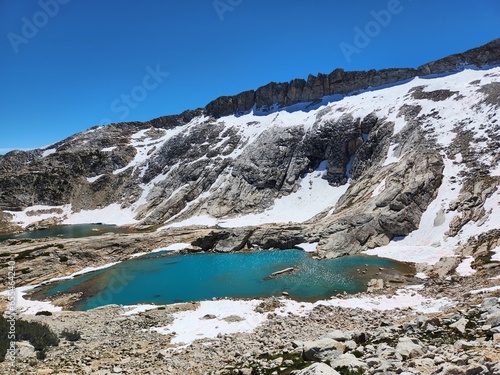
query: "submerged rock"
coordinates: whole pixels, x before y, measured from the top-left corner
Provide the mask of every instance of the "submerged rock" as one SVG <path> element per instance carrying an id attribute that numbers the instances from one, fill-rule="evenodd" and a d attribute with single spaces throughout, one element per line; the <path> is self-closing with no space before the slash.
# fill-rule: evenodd
<path id="1" fill-rule="evenodd" d="M 294 267 L 289 267 L 272 273 L 269 277 L 270 278 L 274 278 L 276 277 L 290 274 L 296 271 L 297 269 Z"/>

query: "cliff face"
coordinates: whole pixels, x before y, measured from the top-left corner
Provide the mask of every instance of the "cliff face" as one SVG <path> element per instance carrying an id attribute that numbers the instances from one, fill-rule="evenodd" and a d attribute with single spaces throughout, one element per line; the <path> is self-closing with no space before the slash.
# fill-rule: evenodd
<path id="1" fill-rule="evenodd" d="M 473 233 L 491 229 L 497 217 L 493 208 L 496 201 L 499 170 L 499 68 L 466 69 L 444 77 L 416 77 L 423 74 L 439 74 L 472 64 L 478 66 L 500 64 L 500 39 L 482 47 L 413 69 L 393 69 L 363 72 L 347 72 L 336 70 L 330 74 L 279 84 L 275 83 L 231 97 L 220 97 L 205 108 L 143 122 L 134 122 L 95 127 L 43 149 L 12 152 L 0 158 L 0 226 L 11 231 L 13 225 L 33 227 L 64 223 L 100 222 L 121 224 L 181 226 L 208 225 L 215 230 L 195 243 L 205 250 L 228 251 L 253 246 L 286 248 L 305 242 L 316 243 L 322 256 L 335 256 L 388 245 L 403 238 L 411 242 L 414 233 L 427 230 L 435 234 L 428 245 L 442 241 L 458 244 Z M 385 88 L 373 88 L 390 83 L 399 83 Z"/>
<path id="2" fill-rule="evenodd" d="M 500 38 L 485 45 L 462 53 L 454 55 L 423 65 L 416 69 L 409 68 L 346 72 L 342 69 L 337 69 L 328 74 L 309 75 L 308 80 L 296 79 L 286 83 L 270 83 L 255 90 L 246 91 L 234 96 L 226 96 L 220 97 L 209 103 L 205 108 L 206 112 L 211 116 L 218 117 L 234 114 L 241 114 L 249 111 L 254 108 L 259 110 L 268 111 L 272 106 L 285 107 L 298 103 L 318 101 L 324 97 L 338 94 L 343 95 L 366 89 L 370 87 L 376 87 L 403 81 L 418 76 L 443 73 L 456 71 L 465 65 L 473 65 L 479 67 L 500 64 Z"/>

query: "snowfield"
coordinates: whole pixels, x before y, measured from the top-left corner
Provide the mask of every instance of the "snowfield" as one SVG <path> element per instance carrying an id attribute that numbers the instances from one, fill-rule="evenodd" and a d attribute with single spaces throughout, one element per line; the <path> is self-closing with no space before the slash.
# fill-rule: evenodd
<path id="1" fill-rule="evenodd" d="M 430 118 L 426 127 L 431 129 L 440 145 L 449 146 L 455 136 L 454 128 L 464 117 L 470 120 L 461 126 L 473 131 L 475 139 L 489 137 L 483 124 L 488 121 L 498 120 L 498 114 L 487 106 L 478 110 L 474 105 L 482 100 L 478 83 L 485 84 L 496 82 L 500 79 L 500 66 L 488 70 L 466 69 L 455 74 L 432 77 L 421 77 L 380 89 L 372 88 L 355 95 L 327 97 L 312 109 L 307 107 L 308 102 L 266 114 L 254 110 L 241 116 L 226 116 L 217 121 L 227 127 L 236 127 L 245 141 L 242 146 L 226 157 L 238 157 L 248 145 L 270 127 L 301 125 L 307 132 L 312 129 L 320 112 L 322 121 L 336 121 L 345 113 L 361 118 L 371 113 L 395 123 L 394 134 L 399 133 L 405 124 L 404 119 L 398 115 L 398 108 L 404 104 L 417 104 L 422 106 L 422 116 L 428 115 L 437 110 L 441 113 L 439 119 Z M 450 203 L 458 197 L 462 182 L 457 176 L 464 168 L 461 154 L 456 154 L 454 161 L 444 157 L 445 166 L 443 182 L 435 199 L 423 214 L 419 228 L 404 238 L 396 239 L 386 246 L 366 251 L 370 255 L 376 255 L 404 261 L 434 264 L 444 257 L 454 256 L 454 250 L 471 236 L 487 230 L 500 227 L 500 192 L 496 191 L 485 204 L 489 217 L 481 226 L 474 222 L 469 222 L 457 236 L 448 239 L 445 233 L 455 213 L 446 211 Z M 253 226 L 268 223 L 301 223 L 334 206 L 349 187 L 349 183 L 339 187 L 331 187 L 323 177 L 326 169 L 326 160 L 317 170 L 304 176 L 297 191 L 275 200 L 274 205 L 263 212 L 239 216 L 216 218 L 208 216 L 194 216 L 181 221 L 175 221 L 175 217 L 160 229 L 193 225 L 232 227 Z M 25 227 L 37 221 L 54 217 L 60 219 L 63 224 L 77 224 L 103 222 L 107 224 L 126 225 L 139 223 L 136 217 L 139 211 L 148 201 L 148 195 L 165 176 L 161 174 L 147 184 L 141 185 L 143 192 L 136 202 L 124 209 L 117 203 L 95 210 L 84 210 L 75 212 L 70 205 L 56 207 L 42 206 L 29 207 L 20 212 L 11 212 L 14 222 Z M 137 151 L 135 158 L 125 167 L 113 172 L 117 174 L 129 168 L 138 169 L 144 173 L 150 153 L 176 135 L 189 132 L 197 125 L 207 120 L 204 115 L 193 119 L 188 124 L 167 130 L 158 138 L 149 138 L 146 128 L 132 135 L 130 143 Z M 408 94 L 417 89 L 427 92 L 437 90 L 449 90 L 458 93 L 442 101 L 413 98 Z M 402 156 L 395 153 L 399 144 L 393 143 L 389 148 L 384 166 L 398 163 Z M 491 176 L 498 176 L 500 167 L 486 152 L 482 162 L 490 165 Z M 377 197 L 386 187 L 383 179 L 373 192 L 372 197 Z M 206 196 L 202 195 L 187 205 L 176 217 Z M 54 149 L 46 148 L 44 155 L 50 155 Z M 87 178 L 90 182 L 97 180 L 100 176 Z M 455 100 L 456 95 L 463 95 L 460 101 Z M 50 209 L 57 209 L 58 213 L 49 213 Z M 464 264 L 462 272 L 468 273 Z M 113 151 L 112 147 L 102 151 Z"/>
<path id="2" fill-rule="evenodd" d="M 170 341 L 174 344 L 183 344 L 187 345 L 198 339 L 207 338 L 215 338 L 219 334 L 229 334 L 239 332 L 251 332 L 267 320 L 267 314 L 263 314 L 253 311 L 263 300 L 238 301 L 232 300 L 218 300 L 216 301 L 202 301 L 197 309 L 192 311 L 185 311 L 174 314 L 174 322 L 166 326 L 153 328 L 150 330 L 163 334 L 175 333 L 175 337 Z M 447 298 L 435 299 L 425 298 L 416 291 L 409 288 L 400 290 L 391 298 L 385 296 L 338 299 L 336 298 L 312 303 L 289 300 L 282 300 L 283 306 L 275 310 L 276 315 L 285 316 L 292 314 L 302 316 L 306 315 L 318 305 L 349 308 L 360 308 L 368 311 L 377 310 L 389 310 L 410 308 L 417 312 L 426 313 L 434 313 L 453 305 Z M 143 307 L 137 306 L 125 314 L 138 313 L 151 307 L 147 305 Z M 227 317 L 238 316 L 243 320 L 232 321 Z M 208 315 L 214 315 L 213 319 L 203 319 Z"/>

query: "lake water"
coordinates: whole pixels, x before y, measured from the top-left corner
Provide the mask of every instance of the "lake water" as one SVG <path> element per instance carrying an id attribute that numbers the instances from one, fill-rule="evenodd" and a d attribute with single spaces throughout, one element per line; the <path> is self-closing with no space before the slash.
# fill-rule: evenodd
<path id="1" fill-rule="evenodd" d="M 74 238 L 80 238 L 100 235 L 104 233 L 124 233 L 128 232 L 128 229 L 112 225 L 94 224 L 82 224 L 80 225 L 65 225 L 50 227 L 46 229 L 41 229 L 14 234 L 4 235 L 0 236 L 0 242 L 10 239 L 19 239 L 28 238 L 35 239 L 49 237 Z"/>
<path id="2" fill-rule="evenodd" d="M 340 292 L 354 293 L 366 290 L 366 277 L 362 277 L 357 270 L 367 268 L 373 273 L 381 266 L 389 272 L 412 273 L 412 269 L 406 265 L 377 257 L 353 256 L 321 261 L 312 259 L 309 254 L 299 250 L 277 250 L 275 251 L 245 252 L 226 254 L 205 254 L 173 255 L 157 254 L 126 261 L 111 267 L 55 284 L 40 287 L 34 298 L 53 296 L 58 293 L 83 293 L 83 297 L 73 308 L 79 310 L 85 310 L 108 304 L 117 304 L 128 305 L 142 303 L 168 304 L 225 297 L 237 298 L 279 296 L 285 290 L 295 300 L 313 301 L 327 298 Z M 268 277 L 273 273 L 289 267 L 296 267 L 297 271 L 272 278 Z"/>

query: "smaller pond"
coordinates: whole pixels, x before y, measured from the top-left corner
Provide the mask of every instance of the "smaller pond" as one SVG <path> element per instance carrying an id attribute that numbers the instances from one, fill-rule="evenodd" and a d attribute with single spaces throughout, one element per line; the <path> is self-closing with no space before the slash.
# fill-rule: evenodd
<path id="1" fill-rule="evenodd" d="M 328 298 L 340 292 L 355 293 L 366 290 L 366 282 L 383 267 L 385 274 L 414 274 L 414 270 L 408 265 L 377 257 L 359 256 L 352 256 L 320 261 L 312 258 L 309 254 L 299 250 L 278 250 L 274 251 L 246 252 L 226 254 L 155 254 L 122 262 L 111 267 L 54 284 L 49 284 L 38 288 L 32 296 L 37 300 L 63 293 L 79 293 L 82 298 L 71 307 L 77 310 L 86 310 L 109 304 L 129 305 L 143 303 L 168 304 L 227 297 L 238 298 L 258 298 L 281 295 L 285 291 L 295 300 L 312 301 Z M 294 266 L 295 271 L 274 277 L 269 277 L 272 273 Z M 365 276 L 358 271 L 367 269 Z"/>
<path id="2" fill-rule="evenodd" d="M 106 233 L 126 233 L 130 232 L 130 229 L 112 225 L 96 224 L 81 224 L 79 225 L 63 225 L 19 233 L 0 236 L 0 242 L 10 239 L 23 239 L 27 238 L 32 239 L 36 239 L 48 237 L 75 238 L 81 238 L 91 236 L 97 236 Z"/>

